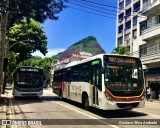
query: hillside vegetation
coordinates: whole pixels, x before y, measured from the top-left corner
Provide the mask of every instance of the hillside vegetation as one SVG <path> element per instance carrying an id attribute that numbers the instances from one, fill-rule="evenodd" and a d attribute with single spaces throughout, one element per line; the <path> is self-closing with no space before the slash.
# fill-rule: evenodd
<path id="1" fill-rule="evenodd" d="M 97 39 L 95 37 L 91 36 L 90 36 L 88 37 L 87 37 L 75 43 L 68 48 L 63 52 L 61 53 L 57 59 L 62 60 L 69 57 L 74 53 L 77 54 L 81 51 L 91 53 L 94 55 L 105 53 L 105 52 L 98 42 L 97 43 Z"/>

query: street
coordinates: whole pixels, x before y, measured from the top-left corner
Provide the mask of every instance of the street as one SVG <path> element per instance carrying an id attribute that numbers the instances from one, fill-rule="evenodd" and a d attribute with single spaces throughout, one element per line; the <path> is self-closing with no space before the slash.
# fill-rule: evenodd
<path id="1" fill-rule="evenodd" d="M 110 128 L 132 128 L 136 127 L 147 128 L 153 127 L 151 128 L 157 128 L 160 126 L 158 125 L 140 125 L 143 120 L 154 122 L 160 121 L 155 119 L 160 119 L 160 102 L 146 102 L 146 104 L 145 108 L 137 108 L 132 110 L 124 111 L 105 111 L 92 108 L 88 111 L 84 110 L 79 103 L 76 103 L 68 100 L 62 101 L 54 94 L 53 94 L 51 89 L 45 89 L 44 92 L 43 96 L 36 98 L 30 97 L 32 98 L 26 98 L 28 97 L 22 98 L 14 99 L 11 94 L 11 88 L 6 91 L 8 92 L 7 97 L 8 97 L 7 118 L 9 119 L 16 120 L 20 119 L 21 123 L 22 124 L 14 125 L 11 127 L 18 128 L 24 128 L 30 128 L 35 127 L 35 128 L 39 125 L 43 125 L 38 127 L 43 127 L 48 128 L 52 127 L 61 128 L 65 127 L 68 128 L 92 128 L 93 126 L 97 128 Z M 26 122 L 22 122 L 22 120 L 29 120 L 31 125 L 25 125 Z M 131 123 L 138 124 L 136 125 L 132 125 Z M 130 124 L 126 125 L 126 122 Z M 34 121 L 32 120 L 37 121 L 37 122 L 32 122 Z M 37 124 L 37 125 L 33 125 L 34 123 Z"/>

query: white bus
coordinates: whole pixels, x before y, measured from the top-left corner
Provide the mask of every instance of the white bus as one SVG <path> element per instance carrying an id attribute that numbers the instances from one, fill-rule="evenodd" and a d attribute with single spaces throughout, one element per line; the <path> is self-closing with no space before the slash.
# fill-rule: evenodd
<path id="1" fill-rule="evenodd" d="M 74 101 L 82 103 L 83 107 L 87 110 L 90 106 L 105 110 L 128 109 L 139 107 L 144 107 L 145 103 L 145 96 L 144 79 L 142 65 L 140 59 L 135 57 L 119 55 L 113 55 L 101 54 L 76 62 L 72 62 L 60 69 L 56 69 L 54 73 L 53 82 L 52 89 L 53 87 L 53 92 L 62 98 L 66 98 Z"/>
<path id="2" fill-rule="evenodd" d="M 29 96 L 35 96 L 37 97 L 43 94 L 43 88 L 44 78 L 44 74 L 43 69 L 34 67 L 24 66 L 20 66 L 22 67 L 17 67 L 15 72 L 14 75 L 14 80 L 12 94 L 15 96 L 13 97 Z"/>

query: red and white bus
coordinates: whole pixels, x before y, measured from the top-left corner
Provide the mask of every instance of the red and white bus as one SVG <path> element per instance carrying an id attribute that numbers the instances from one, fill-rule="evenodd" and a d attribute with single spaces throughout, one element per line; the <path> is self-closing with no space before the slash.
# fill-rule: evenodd
<path id="1" fill-rule="evenodd" d="M 101 54 L 79 61 L 70 63 L 60 69 L 55 69 L 53 79 L 53 83 L 52 87 L 55 94 L 62 98 L 66 98 L 74 101 L 82 103 L 85 109 L 88 109 L 90 106 L 105 110 L 128 109 L 139 107 L 145 107 L 145 96 L 144 79 L 142 65 L 140 59 L 135 57 L 120 55 L 113 55 Z"/>

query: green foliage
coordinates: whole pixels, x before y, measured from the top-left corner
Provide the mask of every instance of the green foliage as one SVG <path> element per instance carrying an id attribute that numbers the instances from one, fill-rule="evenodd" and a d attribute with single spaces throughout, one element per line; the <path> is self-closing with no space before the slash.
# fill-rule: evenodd
<path id="1" fill-rule="evenodd" d="M 92 43 L 95 42 L 97 42 L 96 38 L 92 36 L 90 36 L 81 40 L 76 43 L 75 43 L 68 48 L 69 49 L 77 47 L 85 48 L 86 47 Z"/>
<path id="2" fill-rule="evenodd" d="M 112 50 L 112 54 L 118 54 L 125 55 L 129 55 L 130 52 L 128 48 L 123 46 L 118 46 L 120 47 L 117 47 Z"/>
<path id="3" fill-rule="evenodd" d="M 36 20 L 38 22 L 43 23 L 46 19 L 57 20 L 58 18 L 57 14 L 62 11 L 63 8 L 65 8 L 64 2 L 68 0 L 65 0 L 33 0 L 10 0 L 9 2 L 9 6 L 8 11 L 10 12 L 9 19 L 9 25 L 11 28 L 13 24 L 21 21 L 22 20 L 27 19 L 27 22 L 30 22 L 30 19 Z"/>
<path id="4" fill-rule="evenodd" d="M 72 56 L 73 53 L 77 54 L 81 51 L 93 54 L 94 55 L 105 53 L 105 52 L 102 48 L 97 41 L 95 37 L 91 36 L 87 37 L 75 43 L 68 48 L 68 49 L 61 53 L 61 55 L 59 55 L 58 59 L 61 60 L 62 60 L 68 57 Z"/>
<path id="5" fill-rule="evenodd" d="M 19 23 L 15 24 L 14 25 L 14 26 L 10 28 L 9 33 L 9 41 L 10 51 L 14 51 L 16 53 L 20 53 L 19 57 L 18 62 L 20 62 L 31 56 L 31 53 L 36 52 L 34 51 L 39 50 L 44 56 L 47 52 L 47 38 L 43 29 L 36 21 L 32 20 L 28 23 L 24 20 Z"/>
<path id="6" fill-rule="evenodd" d="M 44 56 L 47 52 L 47 46 L 46 48 L 47 42 L 47 38 L 41 27 L 38 23 L 34 22 L 36 21 L 40 23 L 44 23 L 46 19 L 57 20 L 58 18 L 57 14 L 62 11 L 65 7 L 64 2 L 68 0 L 17 0 L 9 0 L 9 9 L 7 6 L 7 11 L 9 12 L 9 16 L 7 21 L 8 25 L 3 25 L 8 27 L 7 28 L 8 32 L 7 35 L 9 39 L 9 44 L 10 48 L 9 59 L 10 60 L 7 73 L 10 78 L 8 79 L 12 79 L 12 75 L 15 68 L 18 63 L 20 63 L 31 56 L 31 55 L 34 51 L 39 50 Z M 34 66 L 38 63 L 32 62 Z M 0 8 L 2 8 L 3 4 L 1 4 L 0 3 Z M 19 53 L 18 57 L 14 57 L 18 54 L 15 53 Z M 2 0 L 0 2 L 2 3 Z M 26 21 L 23 20 L 25 19 Z"/>
<path id="7" fill-rule="evenodd" d="M 10 83 L 12 82 L 13 78 L 13 74 L 16 68 L 16 59 L 18 58 L 18 54 L 13 52 L 10 52 L 9 55 L 10 56 L 8 61 L 9 61 L 7 68 L 8 68 L 6 74 L 7 82 Z"/>

